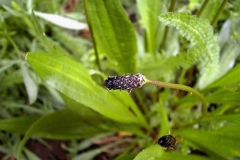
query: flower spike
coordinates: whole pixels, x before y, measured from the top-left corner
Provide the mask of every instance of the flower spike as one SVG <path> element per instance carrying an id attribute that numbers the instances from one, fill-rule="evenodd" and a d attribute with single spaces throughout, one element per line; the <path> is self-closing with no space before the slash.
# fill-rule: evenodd
<path id="1" fill-rule="evenodd" d="M 146 79 L 142 74 L 138 73 L 139 74 L 128 74 L 121 76 L 110 76 L 106 81 L 105 79 L 104 85 L 107 89 L 112 90 L 126 90 L 130 94 L 133 89 L 143 87 L 141 86 L 145 83 Z"/>

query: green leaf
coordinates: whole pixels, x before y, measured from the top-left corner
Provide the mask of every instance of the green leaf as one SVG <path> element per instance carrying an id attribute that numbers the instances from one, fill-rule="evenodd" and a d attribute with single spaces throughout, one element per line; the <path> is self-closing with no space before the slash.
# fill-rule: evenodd
<path id="1" fill-rule="evenodd" d="M 27 91 L 28 95 L 29 104 L 33 104 L 37 98 L 38 92 L 38 86 L 34 81 L 33 79 L 29 74 L 27 70 L 27 67 L 24 65 L 26 65 L 25 63 L 27 62 L 22 62 L 21 65 L 21 70 L 24 82 L 25 87 Z"/>
<path id="2" fill-rule="evenodd" d="M 162 156 L 164 152 L 164 149 L 162 148 L 158 145 L 153 145 L 149 147 L 140 152 L 134 159 L 135 160 L 154 160 Z"/>
<path id="3" fill-rule="evenodd" d="M 29 27 L 31 27 L 33 28 L 35 32 L 34 35 L 40 42 L 43 48 L 51 53 L 61 54 L 70 57 L 69 53 L 61 46 L 52 39 L 46 36 L 42 27 L 40 24 L 40 23 L 33 10 L 31 16 L 31 22 L 33 23 L 29 23 Z"/>
<path id="4" fill-rule="evenodd" d="M 133 73 L 135 69 L 135 62 L 137 50 L 136 36 L 135 35 L 134 30 L 119 0 L 113 0 L 115 1 L 109 0 L 85 0 L 85 6 L 86 12 L 88 19 L 88 23 L 92 32 L 92 33 L 98 53 L 103 53 L 114 62 L 117 64 L 121 73 Z"/>
<path id="5" fill-rule="evenodd" d="M 117 121 L 129 123 L 135 123 L 145 125 L 145 121 L 141 113 L 131 98 L 127 93 L 123 92 L 121 94 L 118 92 L 109 92 L 105 89 L 97 85 L 91 78 L 86 68 L 80 64 L 73 60 L 63 56 L 54 54 L 36 53 L 28 53 L 26 56 L 26 60 L 44 81 L 51 86 L 71 98 L 107 117 Z"/>
<path id="6" fill-rule="evenodd" d="M 160 125 L 161 123 L 160 133 L 159 131 L 159 136 L 162 136 L 169 133 L 170 129 L 170 125 L 168 120 L 168 116 L 165 110 L 165 108 L 160 100 L 159 101 L 158 112 L 161 118 Z"/>
<path id="7" fill-rule="evenodd" d="M 239 77 L 240 69 L 240 64 L 238 64 L 226 74 L 215 82 L 208 86 L 207 88 L 220 87 L 224 87 L 228 86 L 232 84 L 236 84 L 240 82 L 240 75 Z"/>
<path id="8" fill-rule="evenodd" d="M 218 115 L 214 116 L 210 115 L 202 118 L 204 119 L 200 120 L 203 122 L 207 122 L 220 121 L 225 121 L 234 123 L 240 125 L 240 114 L 229 114 L 225 115 Z"/>
<path id="9" fill-rule="evenodd" d="M 62 96 L 66 105 L 67 106 L 72 110 L 73 110 L 80 114 L 79 115 L 87 120 L 89 125 L 96 125 L 101 128 L 111 131 L 125 131 L 133 133 L 141 137 L 147 138 L 146 137 L 146 136 L 140 129 L 140 127 L 134 124 L 132 124 L 120 123 L 104 117 L 98 113 L 87 107 L 81 105 L 75 101 L 68 97 L 63 95 L 64 96 Z"/>
<path id="10" fill-rule="evenodd" d="M 162 40 L 164 28 L 162 25 L 158 20 L 158 15 L 162 13 L 166 13 L 167 11 L 167 2 L 169 1 L 163 0 L 137 0 L 137 5 L 141 18 L 141 22 L 145 28 L 146 32 L 146 49 L 145 49 L 147 53 L 157 53 L 159 49 L 159 46 Z"/>
<path id="11" fill-rule="evenodd" d="M 158 158 L 158 160 L 209 160 L 211 159 L 205 156 L 196 155 L 192 154 L 185 154 L 177 152 L 165 152 L 161 158 Z"/>
<path id="12" fill-rule="evenodd" d="M 33 124 L 26 133 L 24 138 L 22 141 L 18 151 L 18 155 L 20 156 L 21 151 L 24 145 L 27 141 L 32 135 L 37 135 L 41 137 L 53 139 L 61 139 L 66 140 L 87 137 L 101 133 L 112 131 L 128 131 L 136 134 L 140 136 L 145 137 L 145 135 L 141 133 L 140 129 L 137 125 L 131 124 L 125 124 L 116 122 L 106 118 L 99 114 L 86 107 L 80 105 L 69 98 L 65 98 L 67 105 L 71 105 L 73 109 L 65 109 L 46 115 L 42 117 Z"/>
<path id="13" fill-rule="evenodd" d="M 185 154 L 177 152 L 164 152 L 164 149 L 162 148 L 158 145 L 153 145 L 144 150 L 137 155 L 134 160 L 184 160 L 182 159 L 187 160 L 208 160 L 210 159 L 204 156 L 200 156 L 188 154 Z"/>
<path id="14" fill-rule="evenodd" d="M 2 119 L 0 121 L 0 130 L 9 132 L 18 133 L 25 133 L 32 124 L 38 119 L 39 119 L 39 116 L 32 116 L 30 117 L 20 117 L 16 118 Z"/>
<path id="15" fill-rule="evenodd" d="M 222 103 L 225 104 L 235 105 L 239 105 L 240 101 L 240 93 L 231 91 L 229 90 L 224 90 L 226 89 L 215 92 L 212 94 L 206 97 L 206 101 L 208 102 L 220 104 Z"/>
<path id="16" fill-rule="evenodd" d="M 54 26 L 52 35 L 54 39 L 55 39 L 62 45 L 71 53 L 75 56 L 77 60 L 81 58 L 87 51 L 87 46 L 92 47 L 92 43 L 89 41 L 82 39 L 78 37 L 74 37 L 68 33 L 63 32 L 59 29 L 55 27 Z"/>
<path id="17" fill-rule="evenodd" d="M 123 154 L 113 160 L 133 160 L 134 158 L 135 156 L 136 158 L 136 153 L 130 153 L 126 154 Z"/>
<path id="18" fill-rule="evenodd" d="M 164 24 L 174 26 L 178 30 L 180 34 L 186 38 L 191 42 L 191 46 L 188 52 L 187 61 L 191 60 L 196 62 L 198 63 L 198 67 L 200 71 L 201 76 L 200 77 L 198 83 L 199 88 L 203 88 L 215 80 L 219 71 L 219 48 L 216 37 L 215 37 L 213 33 L 213 29 L 207 20 L 201 19 L 186 13 L 167 13 L 169 14 L 160 15 L 159 18 Z"/>
<path id="19" fill-rule="evenodd" d="M 224 129 L 225 127 L 222 127 L 223 129 L 217 130 L 186 130 L 178 132 L 184 139 L 184 140 L 188 141 L 197 146 L 201 150 L 202 150 L 211 156 L 215 159 L 230 159 L 235 156 L 240 156 L 239 134 L 240 128 L 239 130 L 239 125 L 236 125 L 227 127 L 229 129 Z"/>
<path id="20" fill-rule="evenodd" d="M 91 120 L 90 117 L 86 118 L 79 115 L 79 113 L 69 109 L 64 109 L 44 116 L 39 119 L 33 124 L 31 126 L 26 133 L 18 149 L 18 157 L 22 156 L 21 155 L 21 152 L 25 144 L 30 137 L 35 134 L 36 135 L 47 138 L 56 139 L 73 139 L 90 136 L 90 135 L 94 135 L 99 133 L 106 132 L 106 130 L 101 128 L 97 126 L 97 122 L 96 121 L 95 125 L 90 125 L 87 121 Z"/>
<path id="21" fill-rule="evenodd" d="M 80 114 L 80 113 L 70 109 L 62 109 L 64 110 L 57 111 L 53 113 L 45 115 L 35 122 L 27 132 L 25 136 L 24 139 L 26 139 L 25 137 L 29 137 L 33 135 L 37 135 L 41 137 L 53 139 L 64 139 L 62 140 L 74 139 L 83 137 L 87 137 L 108 131 L 106 126 L 105 128 L 101 126 L 102 122 L 103 121 L 91 121 L 91 118 L 93 118 L 91 114 L 86 115 Z M 96 117 L 97 120 L 100 117 Z"/>

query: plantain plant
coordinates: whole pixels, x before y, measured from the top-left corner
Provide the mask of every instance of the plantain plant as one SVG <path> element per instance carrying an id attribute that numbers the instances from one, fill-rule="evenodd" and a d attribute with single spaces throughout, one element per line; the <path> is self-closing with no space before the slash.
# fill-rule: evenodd
<path id="1" fill-rule="evenodd" d="M 240 120 L 239 99 L 240 67 L 239 63 L 240 45 L 239 35 L 240 31 L 240 0 L 230 1 L 225 0 L 211 1 L 207 0 L 189 1 L 185 5 L 184 1 L 148 0 L 139 0 L 135 1 L 127 0 L 82 0 L 74 12 L 78 14 L 65 14 L 68 18 L 58 15 L 63 14 L 60 1 L 46 1 L 38 2 L 17 0 L 10 2 L 0 2 L 1 25 L 0 26 L 1 44 L 0 57 L 1 115 L 0 126 L 2 143 L 0 147 L 0 151 L 4 153 L 6 159 L 12 156 L 19 159 L 40 159 L 25 147 L 27 141 L 33 137 L 44 138 L 56 140 L 69 140 L 71 144 L 62 146 L 69 154 L 70 159 L 93 159 L 102 152 L 110 149 L 118 154 L 109 155 L 109 159 L 123 160 L 132 159 L 136 160 L 157 159 L 197 159 L 201 160 L 214 159 L 240 159 Z M 93 141 L 108 137 L 113 135 L 118 135 L 116 141 L 100 146 L 96 149 L 91 148 Z M 169 149 L 162 148 L 158 143 L 159 138 L 169 134 L 176 139 Z M 87 25 L 91 36 L 84 39 L 75 36 L 78 30 L 85 29 Z M 136 16 L 137 20 L 132 23 L 129 19 L 128 13 Z M 9 145 L 12 140 L 10 135 L 14 135 L 15 139 L 14 143 Z M 124 10 L 123 5 L 132 7 Z M 79 24 L 76 20 L 84 22 Z M 84 13 L 79 10 L 84 8 Z"/>

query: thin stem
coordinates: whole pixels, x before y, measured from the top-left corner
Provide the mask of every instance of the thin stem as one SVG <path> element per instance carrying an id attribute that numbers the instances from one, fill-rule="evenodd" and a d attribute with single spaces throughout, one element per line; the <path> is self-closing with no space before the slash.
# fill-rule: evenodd
<path id="1" fill-rule="evenodd" d="M 160 47 L 160 49 L 164 49 L 165 47 L 166 42 L 168 34 L 169 26 L 166 26 L 165 29 L 163 39 L 163 41 Z M 175 4 L 176 4 L 177 0 L 172 0 L 170 6 L 168 10 L 168 12 L 173 12 Z"/>
<path id="2" fill-rule="evenodd" d="M 202 101 L 203 107 L 203 113 L 202 118 L 205 114 L 206 116 L 207 110 L 207 104 L 205 100 L 201 94 L 199 92 L 192 88 L 188 86 L 184 85 L 171 83 L 158 81 L 150 80 L 146 80 L 145 82 L 149 84 L 150 84 L 162 87 L 169 88 L 177 89 L 186 91 L 190 92 L 190 93 L 195 95 Z"/>
<path id="3" fill-rule="evenodd" d="M 201 7 L 198 11 L 196 15 L 198 17 L 200 17 L 207 4 L 209 1 L 210 0 L 205 0 Z"/>
<path id="4" fill-rule="evenodd" d="M 228 0 L 224 0 L 218 10 L 218 11 L 215 16 L 212 22 L 211 23 L 212 26 L 214 27 L 216 24 L 218 20 L 218 18 L 222 11 L 224 7 Z"/>

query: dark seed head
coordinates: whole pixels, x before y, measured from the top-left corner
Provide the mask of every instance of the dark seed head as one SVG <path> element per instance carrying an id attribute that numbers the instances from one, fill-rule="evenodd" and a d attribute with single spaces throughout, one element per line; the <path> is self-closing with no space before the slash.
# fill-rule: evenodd
<path id="1" fill-rule="evenodd" d="M 176 143 L 177 142 L 175 137 L 171 135 L 166 135 L 161 137 L 160 137 L 158 141 L 158 144 L 163 147 L 167 149 L 167 150 L 170 149 L 175 149 Z"/>
<path id="2" fill-rule="evenodd" d="M 129 74 L 121 76 L 115 76 L 109 77 L 107 78 L 109 79 L 105 80 L 104 85 L 107 89 L 112 90 L 126 90 L 130 93 L 134 88 L 139 88 L 144 84 L 145 80 L 145 76 L 142 75 L 138 73 L 139 74 Z"/>

